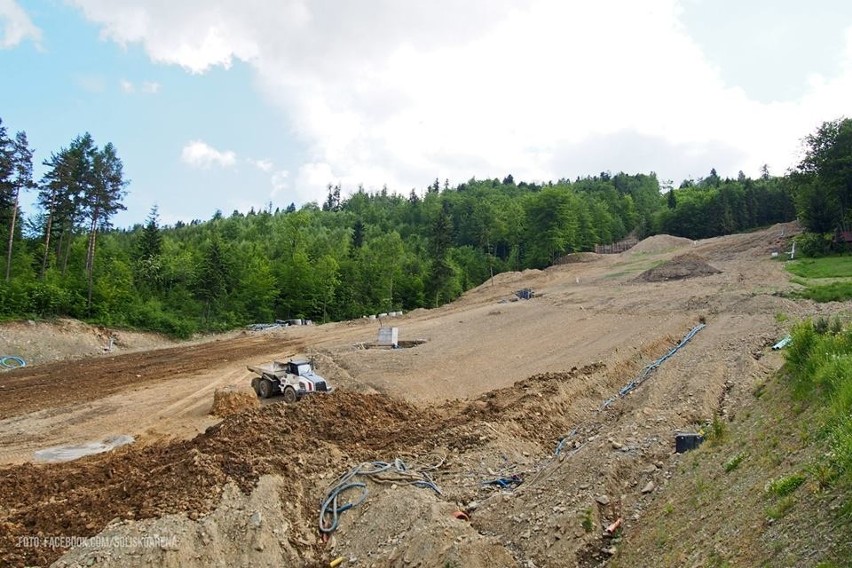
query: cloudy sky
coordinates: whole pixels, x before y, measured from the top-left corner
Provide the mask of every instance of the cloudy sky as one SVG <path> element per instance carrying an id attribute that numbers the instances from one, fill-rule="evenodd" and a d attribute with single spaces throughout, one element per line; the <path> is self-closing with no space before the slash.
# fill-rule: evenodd
<path id="1" fill-rule="evenodd" d="M 358 186 L 407 193 L 440 177 L 454 183 L 513 174 L 516 180 L 542 181 L 611 172 L 656 172 L 663 181 L 703 177 L 714 167 L 722 176 L 757 175 L 763 163 L 780 175 L 798 160 L 801 139 L 823 121 L 852 115 L 852 1 L 835 0 L 293 0 L 0 0 L 0 117 L 9 131 L 26 130 L 39 162 L 86 130 L 101 144 L 115 143 L 131 183 L 119 226 L 141 222 L 155 203 L 165 223 L 209 218 L 213 213 L 323 200 L 328 183 L 341 183 L 346 194 Z"/>

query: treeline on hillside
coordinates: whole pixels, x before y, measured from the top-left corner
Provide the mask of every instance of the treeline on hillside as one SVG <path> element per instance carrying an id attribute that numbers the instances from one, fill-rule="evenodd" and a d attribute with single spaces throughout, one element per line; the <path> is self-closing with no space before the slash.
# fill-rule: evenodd
<path id="1" fill-rule="evenodd" d="M 714 174 L 663 194 L 655 174 L 609 174 L 540 184 L 515 181 L 511 175 L 502 179 L 470 180 L 454 187 L 436 180 L 422 192 L 412 190 L 406 197 L 386 190 L 371 193 L 359 188 L 347 197 L 340 186 L 330 186 L 325 203 L 258 211 L 217 213 L 209 220 L 161 227 L 155 207 L 145 224 L 126 230 L 111 228 L 110 219 L 120 208 L 125 186 L 116 149 L 110 143 L 99 149 L 87 133 L 44 160 L 48 172 L 36 184 L 32 179 L 32 154 L 26 151 L 23 132 L 13 139 L 3 129 L 0 134 L 0 225 L 10 237 L 4 279 L 0 284 L 0 318 L 69 316 L 115 326 L 125 325 L 185 336 L 199 330 L 217 330 L 280 318 L 303 317 L 319 321 L 345 319 L 373 313 L 440 305 L 501 271 L 546 267 L 565 253 L 592 250 L 595 244 L 611 243 L 631 234 L 640 237 L 662 231 L 698 239 L 790 219 L 795 215 L 786 177 L 720 179 Z M 40 210 L 23 220 L 16 202 L 20 191 L 38 190 Z"/>
<path id="2" fill-rule="evenodd" d="M 799 241 L 805 254 L 809 256 L 816 256 L 848 250 L 852 244 L 852 119 L 842 118 L 824 123 L 813 133 L 804 139 L 804 157 L 798 166 L 790 173 L 789 180 L 795 200 L 798 217 L 807 231 Z"/>
<path id="3" fill-rule="evenodd" d="M 657 214 L 654 225 L 655 232 L 664 233 L 696 239 L 700 239 L 727 234 L 794 219 L 796 211 L 791 192 L 783 179 L 771 177 L 764 166 L 762 176 L 756 180 L 749 179 L 741 172 L 736 180 L 721 179 L 713 169 L 709 176 L 696 182 L 689 180 L 683 182 L 678 190 L 670 189 L 666 195 L 666 207 Z"/>

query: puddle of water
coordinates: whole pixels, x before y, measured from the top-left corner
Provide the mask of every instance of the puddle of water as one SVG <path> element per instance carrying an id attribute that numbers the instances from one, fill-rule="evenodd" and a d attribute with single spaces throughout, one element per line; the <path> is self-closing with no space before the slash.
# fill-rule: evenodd
<path id="1" fill-rule="evenodd" d="M 67 446 L 58 446 L 45 449 L 34 452 L 35 461 L 45 463 L 55 463 L 75 460 L 88 455 L 93 455 L 110 451 L 118 447 L 132 443 L 135 441 L 134 437 L 129 435 L 110 436 L 103 441 Z"/>

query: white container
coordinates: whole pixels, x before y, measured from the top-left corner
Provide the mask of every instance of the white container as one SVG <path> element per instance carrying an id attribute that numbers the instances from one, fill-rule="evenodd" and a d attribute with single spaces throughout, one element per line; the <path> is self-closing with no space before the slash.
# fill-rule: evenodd
<path id="1" fill-rule="evenodd" d="M 398 327 L 383 328 L 385 327 L 379 329 L 378 336 L 378 345 L 383 346 L 389 346 L 396 347 L 398 344 Z"/>

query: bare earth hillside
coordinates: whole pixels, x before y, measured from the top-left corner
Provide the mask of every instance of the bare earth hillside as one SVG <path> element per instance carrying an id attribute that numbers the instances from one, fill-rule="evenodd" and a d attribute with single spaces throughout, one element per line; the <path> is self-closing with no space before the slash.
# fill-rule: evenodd
<path id="1" fill-rule="evenodd" d="M 775 557 L 770 540 L 752 539 L 747 553 L 733 546 L 721 553 L 697 540 L 692 555 L 649 562 L 619 550 L 634 535 L 646 534 L 646 511 L 660 511 L 673 478 L 682 474 L 685 457 L 674 454 L 674 434 L 702 427 L 716 415 L 731 421 L 752 392 L 782 365 L 782 356 L 769 348 L 796 318 L 848 310 L 848 306 L 794 301 L 778 295 L 793 286 L 773 252 L 788 250 L 792 224 L 698 242 L 658 235 L 619 255 L 591 255 L 541 271 L 501 274 L 441 309 L 416 311 L 380 323 L 400 327 L 400 340 L 426 340 L 409 349 L 365 348 L 376 339 L 380 321 L 368 320 L 236 334 L 219 340 L 31 366 L 0 375 L 0 565 L 113 566 L 179 566 L 242 565 L 326 566 L 339 557 L 343 566 L 596 566 L 619 560 L 620 566 L 709 565 L 715 553 L 737 565 L 758 565 Z M 278 400 L 221 418 L 209 414 L 216 388 L 249 383 L 248 365 L 295 355 L 311 356 L 337 392 L 287 405 Z M 383 479 L 360 478 L 368 492 L 362 504 L 341 513 L 339 528 L 326 538 L 318 530 L 320 501 L 336 479 L 362 461 L 392 462 L 399 457 L 408 470 Z M 33 464 L 36 450 L 130 435 L 136 442 L 113 451 L 65 463 Z M 631 393 L 603 409 L 603 403 L 702 321 L 706 326 Z M 409 484 L 414 471 L 426 471 L 440 491 Z M 639 277 L 663 270 L 677 268 L 677 279 Z M 534 298 L 518 301 L 515 290 L 533 288 Z M 360 488 L 340 498 L 358 500 Z M 2 337 L 13 336 L 16 328 L 7 326 Z M 816 553 L 804 565 L 817 565 Z"/>

